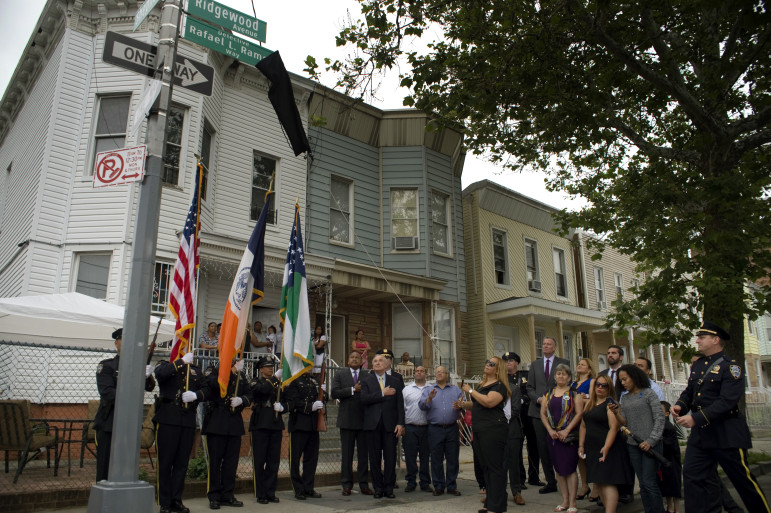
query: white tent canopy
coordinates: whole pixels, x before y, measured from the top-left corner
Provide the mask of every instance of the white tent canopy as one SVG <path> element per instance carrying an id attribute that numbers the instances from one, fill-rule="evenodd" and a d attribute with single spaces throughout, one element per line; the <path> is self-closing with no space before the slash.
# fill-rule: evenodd
<path id="1" fill-rule="evenodd" d="M 125 311 L 124 307 L 113 304 L 78 293 L 70 293 L 4 298 L 0 298 L 0 340 L 41 343 L 54 345 L 109 349 L 113 348 L 111 333 L 123 325 Z M 174 322 L 164 319 L 159 330 L 158 341 L 172 339 L 174 331 Z M 158 317 L 151 317 L 148 337 L 152 339 L 158 324 Z"/>

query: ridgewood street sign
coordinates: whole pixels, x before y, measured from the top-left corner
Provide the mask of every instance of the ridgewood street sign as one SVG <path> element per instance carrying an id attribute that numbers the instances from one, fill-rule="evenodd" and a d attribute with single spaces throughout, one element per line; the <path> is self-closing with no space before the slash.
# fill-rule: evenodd
<path id="1" fill-rule="evenodd" d="M 274 51 L 268 49 L 233 35 L 223 29 L 219 29 L 187 16 L 186 27 L 183 37 L 188 40 L 234 58 L 248 64 L 255 65 Z"/>
<path id="2" fill-rule="evenodd" d="M 157 47 L 114 32 L 106 32 L 103 56 L 105 62 L 151 77 L 155 74 Z M 175 69 L 175 84 L 195 92 L 208 96 L 212 94 L 214 71 L 212 67 L 200 62 L 181 56 L 177 53 Z"/>
<path id="3" fill-rule="evenodd" d="M 196 17 L 262 42 L 266 42 L 266 22 L 250 16 L 221 4 L 212 0 L 188 0 L 188 8 L 187 13 Z"/>

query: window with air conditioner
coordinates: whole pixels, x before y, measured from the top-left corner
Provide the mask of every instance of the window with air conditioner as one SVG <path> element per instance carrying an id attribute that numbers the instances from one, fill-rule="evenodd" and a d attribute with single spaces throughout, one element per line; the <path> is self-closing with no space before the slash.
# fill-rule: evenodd
<path id="1" fill-rule="evenodd" d="M 271 185 L 273 181 L 273 190 L 276 189 L 275 181 L 277 176 L 278 164 L 277 160 L 264 155 L 260 154 L 255 151 L 253 155 L 252 182 L 250 213 L 250 219 L 255 222 L 259 217 L 262 209 L 265 203 L 265 196 Z M 276 223 L 275 214 L 275 199 L 273 199 L 270 209 L 267 214 L 267 223 L 272 224 Z"/>
<path id="2" fill-rule="evenodd" d="M 330 188 L 329 239 L 333 242 L 348 245 L 353 243 L 352 237 L 353 215 L 353 182 L 339 177 L 331 176 Z"/>
<path id="3" fill-rule="evenodd" d="M 450 220 L 451 218 L 449 196 L 432 190 L 431 198 L 432 232 L 433 252 L 442 255 L 451 255 Z"/>
<path id="4" fill-rule="evenodd" d="M 525 249 L 527 287 L 529 291 L 540 293 L 541 291 L 541 285 L 538 261 L 538 249 L 536 240 L 525 239 L 524 245 Z"/>
<path id="5" fill-rule="evenodd" d="M 507 237 L 506 232 L 496 229 L 492 229 L 492 243 L 495 279 L 495 283 L 499 285 L 509 285 L 509 278 L 507 252 Z"/>
<path id="6" fill-rule="evenodd" d="M 557 296 L 564 299 L 568 297 L 567 284 L 565 257 L 565 251 L 558 248 L 553 248 L 553 261 L 555 276 L 555 283 Z"/>
<path id="7" fill-rule="evenodd" d="M 596 298 L 597 306 L 598 310 L 604 310 L 607 308 L 605 296 L 604 285 L 604 281 L 603 268 L 594 266 L 594 275 Z"/>
<path id="8" fill-rule="evenodd" d="M 419 206 L 418 201 L 418 190 L 413 188 L 408 189 L 392 189 L 390 194 L 391 212 L 391 226 L 392 250 L 398 251 L 419 249 L 418 217 Z"/>

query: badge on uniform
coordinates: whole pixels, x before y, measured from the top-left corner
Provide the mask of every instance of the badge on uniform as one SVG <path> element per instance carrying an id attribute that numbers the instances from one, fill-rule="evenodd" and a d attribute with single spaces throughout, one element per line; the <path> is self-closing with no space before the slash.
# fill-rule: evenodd
<path id="1" fill-rule="evenodd" d="M 196 374 L 197 376 L 197 373 L 195 369 L 190 369 L 190 374 L 195 376 Z"/>
<path id="2" fill-rule="evenodd" d="M 719 374 L 720 372 L 720 368 L 719 366 L 714 366 L 710 372 L 714 374 Z"/>
<path id="3" fill-rule="evenodd" d="M 522 383 L 525 384 L 527 383 L 527 379 L 524 377 L 522 377 Z"/>
<path id="4" fill-rule="evenodd" d="M 103 368 L 103 364 L 101 363 L 99 363 L 97 369 L 97 374 L 99 374 L 101 373 Z"/>
<path id="5" fill-rule="evenodd" d="M 732 376 L 736 379 L 739 379 L 741 375 L 741 367 L 738 365 L 731 365 L 730 368 L 730 372 Z"/>

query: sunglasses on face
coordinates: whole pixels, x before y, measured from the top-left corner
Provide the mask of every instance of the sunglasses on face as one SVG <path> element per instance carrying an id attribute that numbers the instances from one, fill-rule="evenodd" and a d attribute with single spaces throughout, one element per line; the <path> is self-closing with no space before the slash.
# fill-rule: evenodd
<path id="1" fill-rule="evenodd" d="M 488 360 L 484 363 L 487 365 L 491 367 L 495 367 L 496 365 L 496 363 L 492 361 Z"/>
<path id="2" fill-rule="evenodd" d="M 606 383 L 596 383 L 596 388 L 608 388 L 609 385 Z"/>

